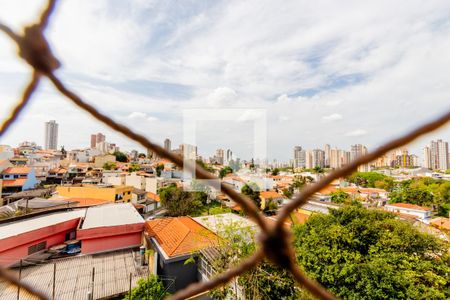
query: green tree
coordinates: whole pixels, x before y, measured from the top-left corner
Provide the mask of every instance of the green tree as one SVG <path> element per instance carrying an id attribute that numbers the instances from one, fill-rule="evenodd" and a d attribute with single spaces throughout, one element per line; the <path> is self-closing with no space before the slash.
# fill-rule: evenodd
<path id="1" fill-rule="evenodd" d="M 140 165 L 136 163 L 130 163 L 129 167 L 128 171 L 129 169 L 129 172 L 135 172 L 140 170 Z"/>
<path id="2" fill-rule="evenodd" d="M 214 173 L 214 169 L 203 161 L 202 160 L 198 160 L 196 161 L 198 165 L 207 171 L 211 173 Z"/>
<path id="3" fill-rule="evenodd" d="M 272 212 L 273 214 L 278 208 L 278 203 L 271 198 L 269 198 L 266 203 L 263 211 L 266 213 Z"/>
<path id="4" fill-rule="evenodd" d="M 221 169 L 219 173 L 219 177 L 222 179 L 223 178 L 228 174 L 233 173 L 233 171 L 231 167 L 227 166 L 225 166 L 225 167 Z"/>
<path id="5" fill-rule="evenodd" d="M 169 216 L 180 216 L 193 215 L 197 214 L 201 211 L 205 204 L 207 199 L 207 196 L 205 192 L 187 192 L 180 188 L 176 187 L 173 183 L 172 185 L 159 189 L 159 194 L 161 201 L 162 206 L 165 207 Z"/>
<path id="6" fill-rule="evenodd" d="M 299 289 L 291 275 L 285 270 L 272 264 L 265 260 L 256 267 L 239 276 L 237 282 L 243 290 L 245 295 L 243 299 L 298 299 L 297 294 Z M 256 248 L 256 244 L 254 238 L 256 232 L 252 228 L 237 222 L 226 225 L 218 223 L 220 235 L 218 250 L 218 254 L 212 264 L 213 269 L 219 273 L 224 271 L 229 268 L 239 264 L 241 260 L 252 254 Z M 209 295 L 214 299 L 235 299 L 236 295 L 230 286 L 223 286 L 213 290 Z"/>
<path id="7" fill-rule="evenodd" d="M 118 151 L 116 151 L 112 154 L 116 157 L 116 161 L 121 162 L 128 162 L 128 158 L 125 153 Z"/>
<path id="8" fill-rule="evenodd" d="M 131 299 L 129 297 L 128 292 L 123 299 L 126 300 L 137 299 L 162 299 L 169 295 L 166 291 L 162 282 L 158 278 L 157 276 L 152 275 L 147 278 L 140 278 L 137 282 L 139 286 L 132 288 L 131 293 Z"/>
<path id="9" fill-rule="evenodd" d="M 332 202 L 337 203 L 347 203 L 350 201 L 350 197 L 347 193 L 340 189 L 339 189 L 334 192 L 330 193 L 331 199 Z"/>
<path id="10" fill-rule="evenodd" d="M 376 172 L 355 172 L 350 176 L 346 179 L 350 182 L 363 187 L 378 188 L 382 188 L 388 191 L 392 190 L 394 183 L 393 178 Z"/>
<path id="11" fill-rule="evenodd" d="M 117 166 L 115 162 L 105 162 L 103 166 L 103 169 L 106 170 L 114 170 L 118 167 Z"/>
<path id="12" fill-rule="evenodd" d="M 243 194 L 250 198 L 255 204 L 258 208 L 261 206 L 261 202 L 259 189 L 257 185 L 254 183 L 249 183 L 247 184 L 246 184 L 242 187 L 241 192 Z"/>
<path id="13" fill-rule="evenodd" d="M 318 281 L 326 288 L 343 299 L 448 299 L 450 295 L 450 286 L 448 278 L 450 271 L 450 265 L 449 246 L 433 236 L 421 232 L 409 223 L 395 219 L 395 215 L 379 210 L 369 210 L 361 207 L 351 206 L 346 206 L 338 210 L 331 210 L 330 215 L 318 214 L 311 216 L 304 225 L 294 226 L 295 248 L 298 263 L 310 277 Z"/>
<path id="14" fill-rule="evenodd" d="M 271 175 L 275 176 L 279 175 L 280 171 L 278 168 L 274 168 L 276 169 L 273 169 Z"/>
<path id="15" fill-rule="evenodd" d="M 162 170 L 164 170 L 164 164 L 158 164 L 155 169 L 157 176 L 160 177 L 161 175 Z"/>

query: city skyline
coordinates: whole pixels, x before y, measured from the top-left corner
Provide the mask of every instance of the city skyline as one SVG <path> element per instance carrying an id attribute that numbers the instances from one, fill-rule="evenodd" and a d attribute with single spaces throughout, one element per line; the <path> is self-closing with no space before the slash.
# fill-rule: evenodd
<path id="1" fill-rule="evenodd" d="M 249 2 L 245 4 L 220 1 L 194 5 L 188 13 L 171 3 L 150 6 L 138 1 L 126 4 L 96 3 L 81 1 L 59 3 L 48 31 L 49 40 L 63 66 L 58 72 L 73 90 L 102 111 L 161 145 L 168 135 L 175 145 L 183 143 L 182 115 L 185 108 L 245 108 L 266 109 L 268 117 L 268 156 L 287 160 L 294 145 L 300 144 L 307 148 L 322 146 L 322 141 L 342 148 L 349 144 L 361 143 L 372 149 L 382 142 L 432 118 L 448 108 L 448 74 L 450 59 L 447 54 L 450 4 L 446 1 L 422 2 L 380 2 L 364 5 L 357 2 L 342 4 L 330 3 L 318 9 L 300 1 L 288 2 L 282 7 L 274 3 Z M 44 138 L 39 125 L 50 119 L 57 120 L 66 133 L 62 133 L 59 144 L 71 148 L 83 147 L 93 128 L 104 133 L 125 149 L 139 148 L 136 144 L 93 120 L 85 113 L 70 105 L 59 95 L 43 84 L 19 120 L 3 138 L 1 143 L 16 144 L 32 136 L 38 144 Z M 217 147 L 231 147 L 240 157 L 250 157 L 251 145 L 246 144 L 252 133 L 251 124 L 238 121 L 221 124 L 205 124 L 204 139 L 198 141 L 199 148 L 211 153 Z M 28 68 L 16 58 L 16 50 L 5 36 L 1 36 L 0 75 L 4 83 L 0 88 L 1 99 L 0 108 L 6 115 L 28 78 Z M 17 8 L 13 3 L 4 5 L 0 18 L 15 29 L 28 22 L 41 7 L 40 1 L 29 1 Z M 416 153 L 421 153 L 421 148 L 428 140 L 440 138 L 448 140 L 450 131 L 448 127 L 420 140 L 410 147 Z M 73 31 L 79 15 L 84 16 L 84 22 Z M 82 37 L 92 42 L 87 46 Z M 207 50 L 198 45 L 209 45 Z"/>
<path id="2" fill-rule="evenodd" d="M 269 163 L 273 162 L 290 164 L 295 168 L 300 168 L 329 167 L 335 169 L 339 168 L 358 158 L 363 155 L 367 154 L 369 150 L 365 145 L 359 144 L 353 144 L 348 147 L 341 149 L 335 146 L 325 143 L 323 147 L 315 147 L 312 149 L 306 149 L 299 145 L 293 147 L 293 155 L 286 160 L 280 160 L 276 158 L 267 157 L 263 159 L 251 157 L 249 158 L 243 158 L 233 154 L 233 150 L 229 147 L 221 148 L 216 148 L 213 152 L 207 153 L 199 150 L 198 146 L 185 143 L 179 144 L 178 148 L 172 148 L 172 140 L 166 136 L 163 146 L 166 150 L 171 151 L 180 155 L 187 155 L 191 159 L 200 157 L 205 160 L 223 165 L 229 165 L 230 160 L 239 158 L 246 160 L 255 159 Z M 431 169 L 444 169 L 449 168 L 450 154 L 447 140 L 437 139 L 430 142 L 422 147 L 422 156 L 409 152 L 406 147 L 392 151 L 377 159 L 377 161 L 372 163 L 375 167 L 394 166 L 422 166 Z M 106 153 L 120 149 L 120 145 L 107 142 L 105 134 L 99 132 L 90 135 L 90 145 L 87 147 L 81 147 L 78 149 L 94 149 L 102 153 Z M 58 150 L 58 124 L 55 120 L 45 121 L 45 137 L 43 149 L 52 150 Z M 365 172 L 370 171 L 370 164 L 360 166 L 357 170 Z M 125 152 L 142 152 L 135 149 L 126 149 Z M 153 156 L 153 151 L 147 152 L 147 154 Z"/>

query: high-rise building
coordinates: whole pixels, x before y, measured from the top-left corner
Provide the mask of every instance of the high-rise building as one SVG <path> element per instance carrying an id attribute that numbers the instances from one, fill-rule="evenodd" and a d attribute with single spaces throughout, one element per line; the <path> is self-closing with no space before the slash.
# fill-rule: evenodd
<path id="1" fill-rule="evenodd" d="M 351 161 L 353 161 L 364 155 L 366 155 L 368 151 L 366 146 L 365 146 L 361 144 L 354 144 L 356 145 L 351 145 L 350 158 Z M 366 172 L 370 171 L 370 166 L 369 164 L 359 165 L 358 170 L 360 172 Z"/>
<path id="2" fill-rule="evenodd" d="M 105 142 L 105 135 L 101 134 L 103 133 L 98 133 L 96 134 L 91 134 L 90 148 L 93 149 L 97 148 L 97 144 L 104 142 Z"/>
<path id="3" fill-rule="evenodd" d="M 424 167 L 435 170 L 445 170 L 449 169 L 449 155 L 448 142 L 444 141 L 440 139 L 431 141 L 429 146 L 425 147 L 424 152 Z"/>
<path id="4" fill-rule="evenodd" d="M 229 166 L 231 161 L 233 160 L 233 155 L 231 149 L 227 149 L 225 154 L 224 163 L 225 165 Z"/>
<path id="5" fill-rule="evenodd" d="M 305 168 L 306 166 L 306 154 L 305 150 L 303 150 L 301 146 L 295 146 L 294 148 L 294 152 L 293 167 L 296 168 Z"/>
<path id="6" fill-rule="evenodd" d="M 217 149 L 216 152 L 215 157 L 215 161 L 219 164 L 223 165 L 224 161 L 224 150 L 222 149 Z"/>
<path id="7" fill-rule="evenodd" d="M 168 138 L 167 137 L 164 141 L 164 149 L 167 151 L 171 151 L 171 140 Z"/>
<path id="8" fill-rule="evenodd" d="M 313 168 L 317 167 L 321 167 L 321 168 L 325 167 L 325 151 L 320 149 L 316 149 L 312 150 L 312 166 Z"/>
<path id="9" fill-rule="evenodd" d="M 45 149 L 55 150 L 57 149 L 58 131 L 58 125 L 55 120 L 51 120 L 51 121 L 45 123 Z"/>
<path id="10" fill-rule="evenodd" d="M 324 161 L 324 165 L 329 168 L 330 164 L 331 148 L 329 144 L 326 144 L 324 148 L 324 154 L 325 156 Z"/>
<path id="11" fill-rule="evenodd" d="M 183 155 L 184 159 L 192 160 L 196 160 L 198 155 L 197 154 L 197 146 L 192 145 L 188 144 L 182 144 L 179 147 L 180 154 Z"/>

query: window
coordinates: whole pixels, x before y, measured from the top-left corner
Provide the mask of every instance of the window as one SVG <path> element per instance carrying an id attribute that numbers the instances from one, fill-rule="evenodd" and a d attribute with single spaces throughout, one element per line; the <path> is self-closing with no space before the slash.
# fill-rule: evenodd
<path id="1" fill-rule="evenodd" d="M 33 245 L 28 248 L 28 255 L 30 255 L 39 251 L 46 249 L 46 241 L 44 241 L 37 244 Z"/>
<path id="2" fill-rule="evenodd" d="M 76 239 L 76 231 L 71 231 L 67 233 L 66 233 L 65 238 L 66 242 L 68 240 L 72 240 Z"/>

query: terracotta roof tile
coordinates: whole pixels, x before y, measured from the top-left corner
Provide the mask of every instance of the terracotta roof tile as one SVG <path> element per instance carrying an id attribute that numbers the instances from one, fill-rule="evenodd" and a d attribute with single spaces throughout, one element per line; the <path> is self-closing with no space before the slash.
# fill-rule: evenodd
<path id="1" fill-rule="evenodd" d="M 10 167 L 3 170 L 2 174 L 28 174 L 31 170 L 31 168 L 29 167 Z"/>
<path id="2" fill-rule="evenodd" d="M 26 178 L 21 178 L 23 179 L 6 180 L 3 180 L 2 183 L 3 187 L 10 187 L 23 186 L 27 180 Z"/>
<path id="3" fill-rule="evenodd" d="M 158 202 L 160 202 L 160 198 L 159 195 L 156 194 L 151 192 L 147 192 L 147 198 L 153 200 L 154 200 Z"/>
<path id="4" fill-rule="evenodd" d="M 268 199 L 269 198 L 282 198 L 283 196 L 278 193 L 274 191 L 262 191 L 264 192 L 260 192 L 260 198 Z"/>
<path id="5" fill-rule="evenodd" d="M 145 229 L 150 236 L 155 238 L 168 257 L 172 257 L 189 254 L 207 247 L 213 246 L 218 244 L 218 237 L 212 232 L 198 223 L 190 217 L 178 217 L 176 218 L 168 218 L 152 220 L 146 222 Z"/>

